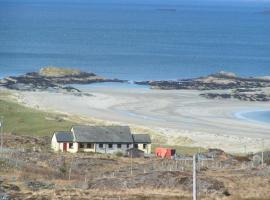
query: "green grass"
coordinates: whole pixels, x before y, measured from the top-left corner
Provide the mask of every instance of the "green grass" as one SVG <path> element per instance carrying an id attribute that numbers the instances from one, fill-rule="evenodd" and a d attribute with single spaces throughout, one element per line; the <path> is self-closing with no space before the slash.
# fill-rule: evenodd
<path id="1" fill-rule="evenodd" d="M 152 152 L 154 153 L 156 148 L 159 147 L 171 148 L 175 149 L 177 154 L 193 155 L 194 154 L 200 152 L 205 152 L 208 150 L 200 147 L 192 147 L 173 145 L 169 145 L 159 144 L 153 143 L 152 146 Z"/>
<path id="2" fill-rule="evenodd" d="M 0 116 L 4 116 L 4 133 L 14 133 L 24 135 L 46 136 L 51 135 L 56 131 L 63 130 L 69 130 L 74 123 L 70 121 L 65 120 L 63 116 L 56 114 L 49 113 L 38 111 L 37 110 L 25 107 L 18 104 L 5 99 L 0 99 Z"/>

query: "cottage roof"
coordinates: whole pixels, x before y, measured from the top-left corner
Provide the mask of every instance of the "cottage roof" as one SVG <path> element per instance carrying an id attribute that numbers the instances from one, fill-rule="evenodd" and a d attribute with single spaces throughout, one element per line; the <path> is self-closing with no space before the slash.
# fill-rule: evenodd
<path id="1" fill-rule="evenodd" d="M 130 129 L 128 126 L 73 126 L 72 129 L 73 132 L 75 137 L 75 141 L 78 142 L 100 143 L 133 143 L 133 140 Z"/>
<path id="2" fill-rule="evenodd" d="M 151 143 L 151 139 L 149 135 L 147 134 L 133 134 L 133 137 L 134 143 Z"/>
<path id="3" fill-rule="evenodd" d="M 55 134 L 57 142 L 72 142 L 74 138 L 73 139 L 73 134 L 71 132 L 67 132 L 61 131 L 60 132 L 56 132 Z"/>

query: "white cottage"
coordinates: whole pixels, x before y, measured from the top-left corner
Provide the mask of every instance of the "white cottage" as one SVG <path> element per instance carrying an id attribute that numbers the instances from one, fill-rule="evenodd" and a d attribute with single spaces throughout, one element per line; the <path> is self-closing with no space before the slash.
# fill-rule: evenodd
<path id="1" fill-rule="evenodd" d="M 143 151 L 147 154 L 151 154 L 151 140 L 149 135 L 145 134 L 131 134 L 130 128 L 126 126 L 73 126 L 70 132 L 62 132 L 64 131 L 54 133 L 52 139 L 51 144 L 52 148 L 56 151 L 69 152 L 73 153 L 80 152 L 89 152 L 110 153 L 121 152 L 126 153 L 127 149 L 135 148 L 139 149 Z"/>

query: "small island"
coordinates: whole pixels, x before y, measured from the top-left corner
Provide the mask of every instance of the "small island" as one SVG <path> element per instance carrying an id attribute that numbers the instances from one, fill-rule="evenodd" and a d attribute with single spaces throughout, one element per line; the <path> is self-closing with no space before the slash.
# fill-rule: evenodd
<path id="1" fill-rule="evenodd" d="M 41 68 L 39 72 L 31 72 L 24 75 L 7 77 L 1 80 L 0 81 L 0 86 L 4 87 L 8 89 L 24 91 L 49 90 L 58 90 L 56 91 L 62 90 L 66 91 L 79 92 L 79 90 L 73 87 L 68 86 L 74 84 L 86 84 L 102 82 L 124 82 L 123 80 L 115 79 L 110 79 L 99 76 L 93 73 L 83 72 L 79 70 L 75 69 L 69 69 L 57 67 L 52 67 L 51 66 L 47 67 Z"/>
<path id="2" fill-rule="evenodd" d="M 166 90 L 193 90 L 202 91 L 201 96 L 210 99 L 237 99 L 243 101 L 247 101 L 270 102 L 270 77 L 249 77 L 247 78 L 238 76 L 233 73 L 225 72 L 220 72 L 208 76 L 190 79 L 172 80 L 136 81 L 138 82 L 133 82 L 138 85 L 148 85 L 151 89 Z M 73 86 L 73 84 L 87 84 L 107 82 L 114 82 L 125 83 L 129 82 L 125 80 L 104 78 L 93 73 L 85 72 L 75 69 L 70 69 L 55 67 L 44 67 L 39 70 L 39 72 L 31 72 L 24 75 L 7 77 L 1 80 L 0 81 L 0 87 L 2 87 L 13 90 L 26 91 L 58 91 L 71 92 L 76 94 L 80 94 L 80 90 Z"/>
<path id="3" fill-rule="evenodd" d="M 246 78 L 237 76 L 236 74 L 222 71 L 218 73 L 203 77 L 191 79 L 174 80 L 170 81 L 165 80 L 155 81 L 146 81 L 136 82 L 136 84 L 149 85 L 152 89 L 169 90 L 191 90 L 208 91 L 202 93 L 201 96 L 211 99 L 219 98 L 220 99 L 236 99 L 246 101 L 270 101 L 270 90 L 269 92 L 270 84 L 270 77 L 252 77 Z"/>

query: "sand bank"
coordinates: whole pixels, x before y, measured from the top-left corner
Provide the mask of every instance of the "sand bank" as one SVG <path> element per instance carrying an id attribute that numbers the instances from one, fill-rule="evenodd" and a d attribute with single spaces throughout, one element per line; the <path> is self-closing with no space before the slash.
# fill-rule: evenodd
<path id="1" fill-rule="evenodd" d="M 200 91 L 174 90 L 167 91 L 157 90 L 137 89 L 123 88 L 119 89 L 115 88 L 88 88 L 87 92 L 93 96 L 75 96 L 71 94 L 67 94 L 47 92 L 19 92 L 19 100 L 26 105 L 41 109 L 58 111 L 80 115 L 86 117 L 93 117 L 118 123 L 146 127 L 160 132 L 169 138 L 169 143 L 173 143 L 178 136 L 188 137 L 195 142 L 189 145 L 195 146 L 212 147 L 221 148 L 229 152 L 245 152 L 261 150 L 262 139 L 265 139 L 265 146 L 270 145 L 270 124 L 255 123 L 242 119 L 236 118 L 234 113 L 249 110 L 269 110 L 269 103 L 249 102 L 245 102 L 237 100 L 210 100 L 199 96 Z"/>

